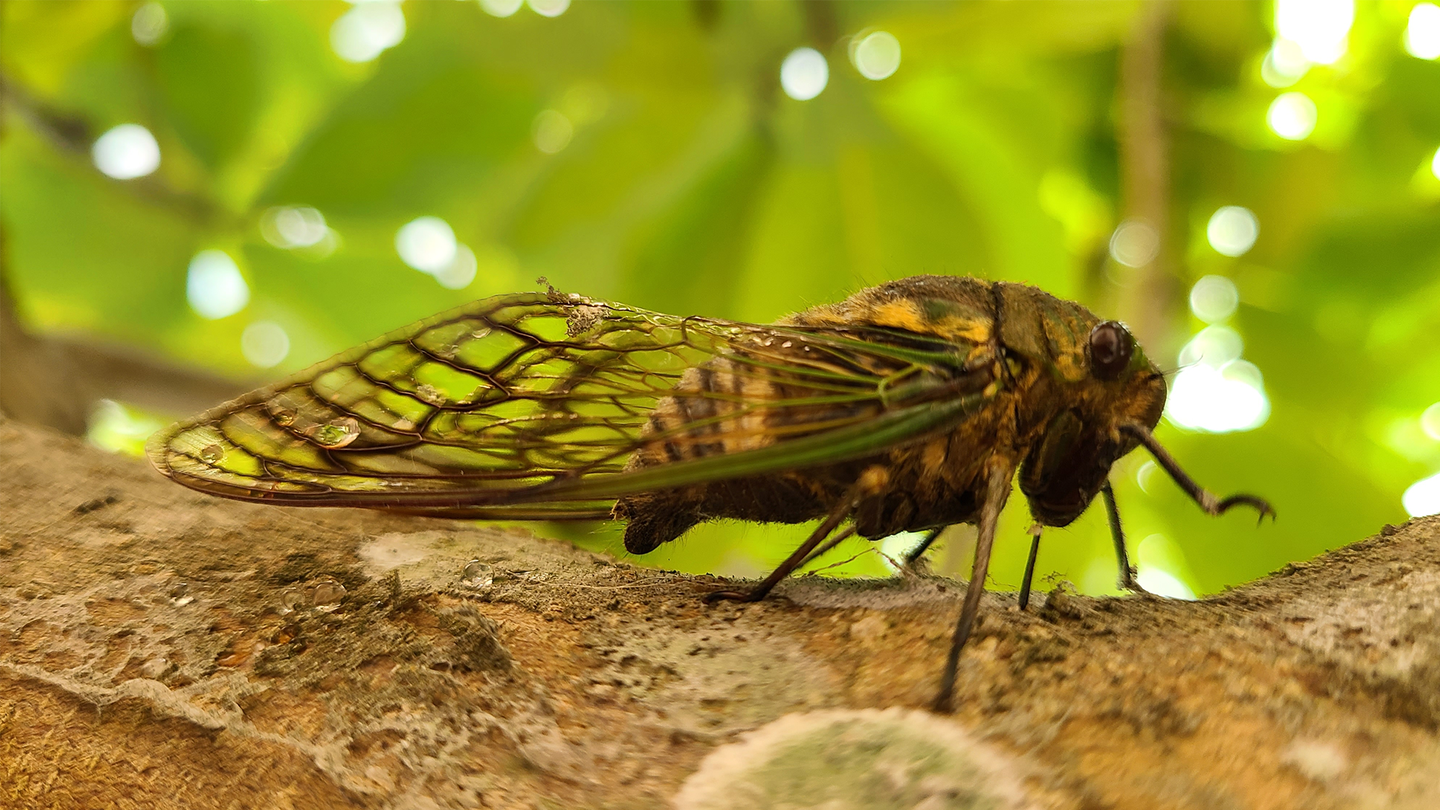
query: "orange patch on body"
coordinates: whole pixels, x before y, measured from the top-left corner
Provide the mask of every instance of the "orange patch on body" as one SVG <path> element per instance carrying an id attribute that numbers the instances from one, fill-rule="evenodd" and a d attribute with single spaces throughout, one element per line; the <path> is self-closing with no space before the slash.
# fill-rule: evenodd
<path id="1" fill-rule="evenodd" d="M 877 325 L 898 328 L 922 334 L 931 332 L 932 326 L 923 316 L 918 306 L 912 300 L 902 299 L 882 303 L 875 307 L 872 316 L 873 322 Z"/>

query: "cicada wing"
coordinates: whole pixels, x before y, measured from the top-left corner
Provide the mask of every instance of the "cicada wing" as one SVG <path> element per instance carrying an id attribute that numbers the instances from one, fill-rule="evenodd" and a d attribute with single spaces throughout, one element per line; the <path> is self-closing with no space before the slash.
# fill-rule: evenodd
<path id="1" fill-rule="evenodd" d="M 737 477 L 864 456 L 952 424 L 988 401 L 995 389 L 992 373 L 967 365 L 964 347 L 909 333 L 758 325 L 669 316 L 573 296 L 535 293 L 488 298 L 399 330 L 155 435 L 148 450 L 161 472 L 197 490 L 234 498 L 298 505 L 350 505 L 496 518 L 589 518 L 603 516 L 614 498 L 649 489 Z M 674 463 L 644 467 L 628 463 L 636 453 L 659 454 L 663 447 Z M 678 421 L 652 418 L 663 401 L 692 417 Z M 712 379 L 723 368 L 724 384 Z"/>

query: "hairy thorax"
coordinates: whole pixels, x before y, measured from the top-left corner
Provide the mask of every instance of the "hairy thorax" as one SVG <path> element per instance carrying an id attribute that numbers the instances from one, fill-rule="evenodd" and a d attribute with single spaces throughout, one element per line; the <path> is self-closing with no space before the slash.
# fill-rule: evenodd
<path id="1" fill-rule="evenodd" d="M 872 537 L 974 520 L 981 497 L 980 473 L 997 447 L 1007 448 L 1016 431 L 1012 399 L 1019 393 L 1012 387 L 998 393 L 992 402 L 956 427 L 867 457 L 765 475 L 732 479 L 626 497 L 617 502 L 615 516 L 629 521 L 625 544 L 632 553 L 645 553 L 703 520 L 727 518 L 761 522 L 798 523 L 822 517 L 860 481 L 862 490 L 853 518 L 858 535 Z M 704 457 L 758 449 L 825 429 L 838 421 L 878 416 L 878 404 L 795 406 L 816 394 L 787 373 L 782 362 L 761 371 L 732 357 L 720 357 L 687 371 L 671 395 L 657 403 L 644 434 L 655 438 L 630 458 L 628 469 L 639 469 Z M 948 309 L 927 308 L 924 300 L 903 295 L 860 297 L 792 316 L 784 323 L 838 330 L 873 327 L 944 338 L 969 365 L 968 373 L 981 389 L 1007 375 L 987 313 L 990 302 L 989 284 L 956 278 L 961 294 Z M 792 351 L 801 363 L 806 346 L 766 346 L 768 353 Z"/>

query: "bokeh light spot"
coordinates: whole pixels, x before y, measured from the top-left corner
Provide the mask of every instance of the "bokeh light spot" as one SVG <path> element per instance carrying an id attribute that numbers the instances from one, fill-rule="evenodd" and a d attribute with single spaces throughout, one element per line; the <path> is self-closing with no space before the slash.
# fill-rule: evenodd
<path id="1" fill-rule="evenodd" d="M 1278 36 L 1296 43 L 1308 61 L 1320 64 L 1333 64 L 1346 54 L 1347 38 L 1354 20 L 1354 0 L 1275 0 L 1275 28 Z"/>
<path id="2" fill-rule="evenodd" d="M 422 216 L 401 227 L 396 236 L 396 249 L 403 261 L 414 269 L 433 274 L 444 269 L 456 258 L 457 242 L 453 230 L 444 220 L 433 216 Z"/>
<path id="3" fill-rule="evenodd" d="M 1268 418 L 1270 408 L 1259 369 L 1244 360 L 1234 360 L 1218 368 L 1211 365 L 1208 359 L 1204 362 L 1182 369 L 1174 380 L 1166 406 L 1166 414 L 1174 423 L 1183 427 L 1215 433 L 1250 430 L 1261 426 Z"/>
<path id="4" fill-rule="evenodd" d="M 1159 470 L 1158 465 L 1152 461 L 1145 461 L 1138 469 L 1136 473 L 1136 481 L 1141 490 L 1147 494 L 1153 494 L 1151 487 L 1154 481 L 1154 476 Z"/>
<path id="5" fill-rule="evenodd" d="M 803 47 L 794 50 L 787 55 L 781 65 L 780 76 L 782 88 L 787 95 L 796 100 L 809 100 L 819 95 L 828 84 L 828 64 L 824 56 L 813 48 Z"/>
<path id="6" fill-rule="evenodd" d="M 884 538 L 879 545 L 881 559 L 885 567 L 893 571 L 901 570 L 898 564 L 922 543 L 926 535 L 926 532 L 901 532 Z"/>
<path id="7" fill-rule="evenodd" d="M 1433 440 L 1440 441 L 1440 402 L 1436 402 L 1423 411 L 1420 420 L 1420 425 L 1423 432 Z"/>
<path id="8" fill-rule="evenodd" d="M 570 0 L 526 0 L 531 9 L 542 16 L 553 18 L 562 15 L 570 6 Z"/>
<path id="9" fill-rule="evenodd" d="M 268 209 L 261 218 L 261 231 L 266 241 L 277 247 L 288 249 L 313 246 L 325 239 L 329 232 L 324 216 L 315 208 L 304 206 L 287 206 Z"/>
<path id="10" fill-rule="evenodd" d="M 1159 250 L 1159 236 L 1154 228 L 1142 222 L 1131 220 L 1121 223 L 1113 233 L 1110 242 L 1110 254 L 1118 263 L 1131 267 L 1142 267 L 1154 259 Z"/>
<path id="11" fill-rule="evenodd" d="M 1288 87 L 1294 84 L 1307 73 L 1311 65 L 1298 44 L 1288 39 L 1276 38 L 1267 53 L 1261 68 L 1261 77 L 1266 84 L 1278 88 Z"/>
<path id="12" fill-rule="evenodd" d="M 1238 289 L 1231 280 L 1223 276 L 1207 275 L 1196 282 L 1192 287 L 1189 298 L 1191 310 L 1198 318 L 1209 323 L 1216 323 L 1224 320 L 1233 314 L 1239 303 Z"/>
<path id="13" fill-rule="evenodd" d="M 574 128 L 570 120 L 563 114 L 553 109 L 547 109 L 537 115 L 532 126 L 532 136 L 537 149 L 547 154 L 554 154 L 564 149 L 570 142 L 574 133 Z"/>
<path id="14" fill-rule="evenodd" d="M 901 50 L 899 42 L 894 35 L 883 31 L 876 31 L 865 36 L 852 44 L 850 56 L 852 63 L 860 74 L 869 79 L 878 81 L 887 78 L 896 72 L 901 62 Z"/>
<path id="15" fill-rule="evenodd" d="M 1402 504 L 1408 514 L 1413 517 L 1419 517 L 1440 514 L 1440 472 L 1416 482 L 1406 489 L 1402 496 Z"/>
<path id="16" fill-rule="evenodd" d="M 1224 206 L 1217 210 L 1207 222 L 1207 238 L 1211 246 L 1218 252 L 1226 256 L 1237 257 L 1247 252 L 1253 247 L 1259 232 L 1258 220 L 1250 210 L 1239 206 Z"/>
<path id="17" fill-rule="evenodd" d="M 373 0 L 356 4 L 333 24 L 330 34 L 332 47 L 336 54 L 346 61 L 360 63 L 372 61 L 387 49 L 399 44 L 406 34 L 406 22 L 398 2 L 387 0 Z"/>
<path id="18" fill-rule="evenodd" d="M 240 311 L 247 305 L 249 298 L 249 289 L 234 260 L 225 252 L 218 250 L 206 250 L 197 254 L 191 261 L 188 268 L 186 292 L 189 304 L 196 313 L 207 319 L 218 319 L 230 316 Z"/>
<path id="19" fill-rule="evenodd" d="M 138 124 L 122 124 L 107 131 L 98 138 L 92 148 L 92 159 L 101 172 L 115 179 L 133 179 L 151 174 L 160 166 L 161 155 L 158 143 L 148 129 Z"/>
<path id="20" fill-rule="evenodd" d="M 1177 362 L 1183 369 L 1199 364 L 1205 364 L 1216 370 L 1239 358 L 1243 352 L 1243 339 L 1235 330 L 1225 326 L 1216 325 L 1207 327 L 1194 336 L 1179 352 Z"/>
<path id="21" fill-rule="evenodd" d="M 270 368 L 280 363 L 288 354 L 290 347 L 289 334 L 279 325 L 269 321 L 260 321 L 251 324 L 242 332 L 241 347 L 244 357 L 255 366 L 262 368 Z"/>
<path id="22" fill-rule="evenodd" d="M 1410 11 L 1404 37 L 1404 46 L 1407 53 L 1417 58 L 1428 60 L 1440 59 L 1440 6 L 1430 3 L 1418 3 Z"/>
<path id="23" fill-rule="evenodd" d="M 132 17 L 131 24 L 131 30 L 132 36 L 137 43 L 149 47 L 158 44 L 168 31 L 169 27 L 168 16 L 163 7 L 157 2 L 149 2 L 138 8 Z"/>
<path id="24" fill-rule="evenodd" d="M 514 15 L 524 3 L 524 0 L 479 0 L 479 4 L 485 12 L 495 17 L 504 18 Z"/>
<path id="25" fill-rule="evenodd" d="M 140 457 L 144 457 L 144 446 L 149 436 L 166 425 L 160 420 L 109 398 L 95 401 L 87 417 L 86 439 L 91 444 L 105 450 Z"/>
<path id="26" fill-rule="evenodd" d="M 476 255 L 468 246 L 461 244 L 457 246 L 453 260 L 445 267 L 433 274 L 439 284 L 448 289 L 458 290 L 469 286 L 476 276 L 478 265 Z"/>
<path id="27" fill-rule="evenodd" d="M 1190 587 L 1171 573 L 1161 568 L 1147 565 L 1137 566 L 1137 574 L 1136 579 L 1140 586 L 1151 593 L 1159 596 L 1192 601 L 1196 599 L 1196 595 Z"/>
<path id="28" fill-rule="evenodd" d="M 1440 148 L 1437 148 L 1431 160 L 1431 171 L 1436 179 L 1440 179 Z"/>
<path id="29" fill-rule="evenodd" d="M 1304 140 L 1313 132 L 1318 119 L 1318 112 L 1315 104 L 1308 96 L 1299 92 L 1291 92 L 1280 95 L 1272 102 L 1267 112 L 1267 124 L 1274 133 L 1284 139 L 1295 141 Z"/>

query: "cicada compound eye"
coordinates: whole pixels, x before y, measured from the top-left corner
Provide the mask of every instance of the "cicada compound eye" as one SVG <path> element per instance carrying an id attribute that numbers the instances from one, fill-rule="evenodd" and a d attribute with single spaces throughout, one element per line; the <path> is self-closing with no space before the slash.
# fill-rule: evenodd
<path id="1" fill-rule="evenodd" d="M 1089 338 L 1089 352 L 1093 377 L 1107 381 L 1116 379 L 1128 365 L 1134 350 L 1134 340 L 1126 328 L 1120 323 L 1113 321 L 1106 321 L 1093 328 Z"/>

